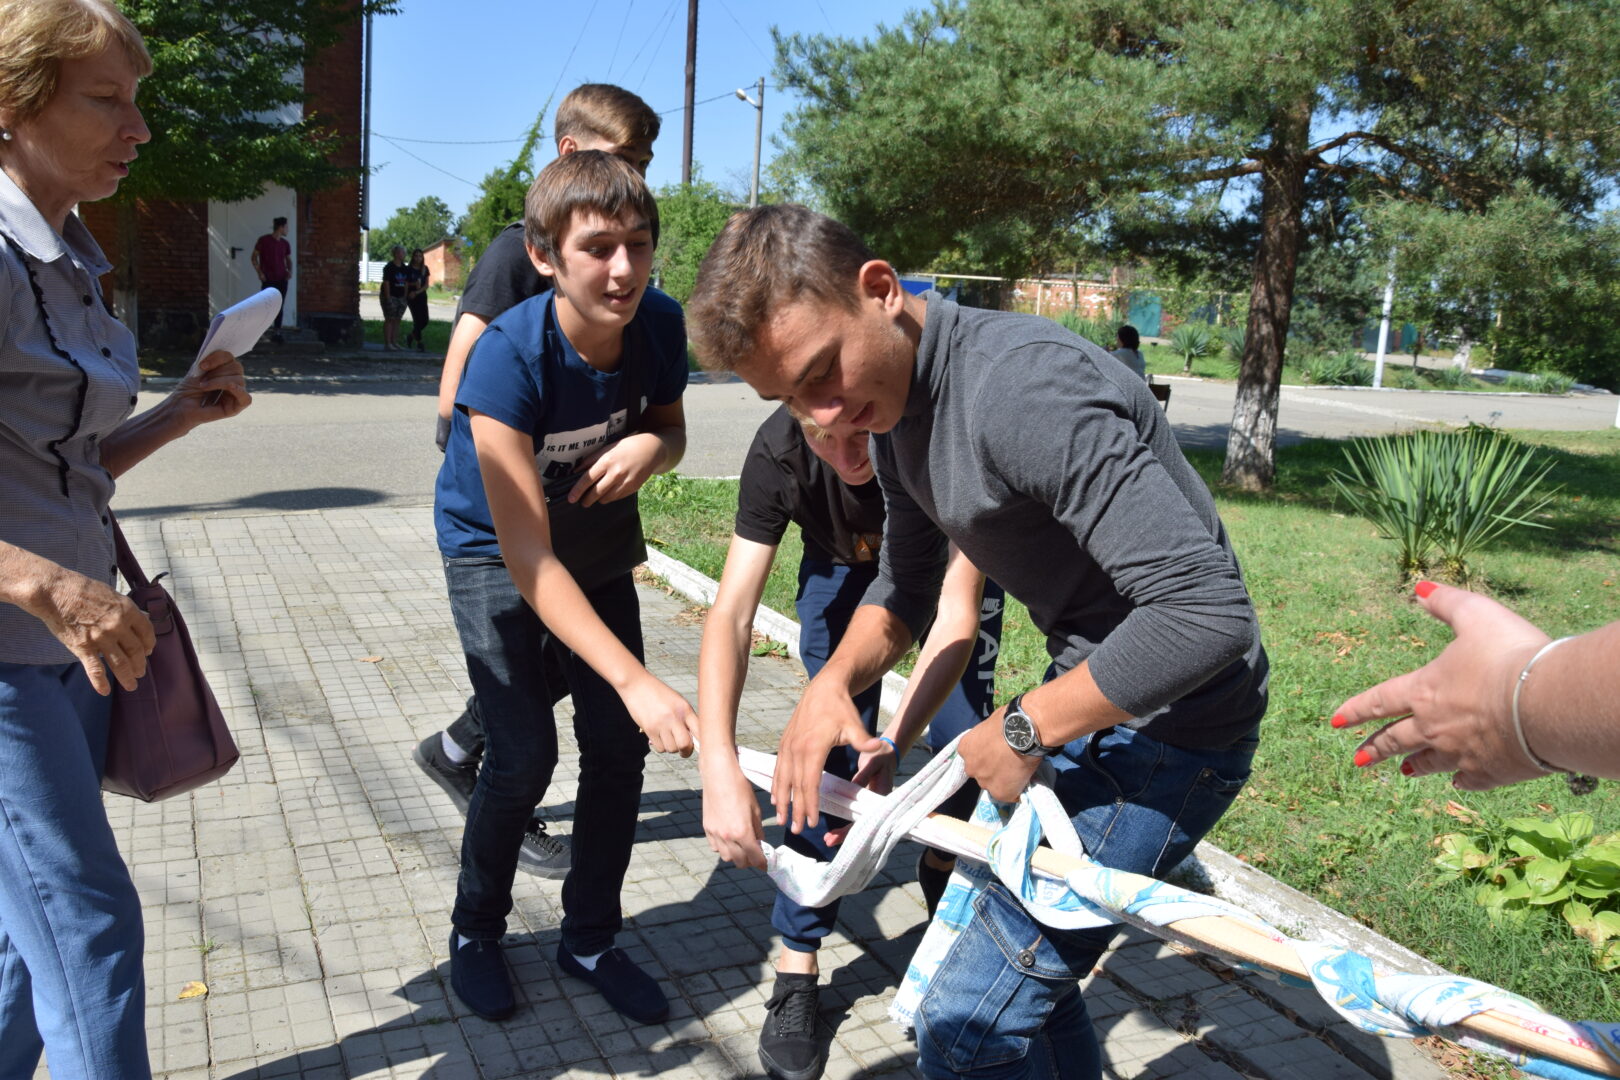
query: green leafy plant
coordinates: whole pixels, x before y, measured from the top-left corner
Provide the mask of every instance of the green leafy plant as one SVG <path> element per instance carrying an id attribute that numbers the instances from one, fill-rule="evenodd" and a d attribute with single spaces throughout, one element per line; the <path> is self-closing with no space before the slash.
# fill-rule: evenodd
<path id="1" fill-rule="evenodd" d="M 1465 368 L 1449 365 L 1436 371 L 1434 377 L 1437 383 L 1444 388 L 1453 389 L 1471 389 L 1475 384 L 1474 376 Z"/>
<path id="2" fill-rule="evenodd" d="M 1353 511 L 1371 520 L 1385 537 L 1397 541 L 1397 564 L 1403 577 L 1413 577 L 1435 568 L 1441 576 L 1466 585 L 1478 575 L 1473 561 L 1483 547 L 1513 526 L 1546 527 L 1531 519 L 1548 505 L 1557 489 L 1543 490 L 1552 464 L 1531 448 L 1494 429 L 1473 425 L 1460 431 L 1440 432 L 1422 430 L 1405 435 L 1353 440 L 1343 450 L 1348 469 L 1330 473 L 1331 482 Z"/>
<path id="3" fill-rule="evenodd" d="M 1314 385 L 1363 386 L 1372 385 L 1373 366 L 1358 353 L 1343 351 L 1309 356 L 1301 364 L 1304 376 Z"/>
<path id="4" fill-rule="evenodd" d="M 1620 971 L 1620 833 L 1594 835 L 1593 817 L 1584 813 L 1568 813 L 1549 821 L 1532 818 L 1515 818 L 1497 822 L 1453 804 L 1447 808 L 1469 828 L 1437 837 L 1434 844 L 1440 851 L 1433 864 L 1473 885 L 1476 902 L 1486 909 L 1493 923 L 1523 925 L 1541 912 L 1561 918 L 1575 934 L 1591 944 L 1594 965 L 1601 971 Z"/>
<path id="5" fill-rule="evenodd" d="M 1107 350 L 1112 350 L 1116 344 L 1116 331 L 1114 326 L 1106 320 L 1087 318 L 1070 311 L 1064 311 L 1053 316 L 1054 321 L 1082 337 Z"/>
<path id="6" fill-rule="evenodd" d="M 1183 374 L 1190 374 L 1193 360 L 1208 354 L 1214 343 L 1214 335 L 1211 326 L 1198 322 L 1185 322 L 1175 327 L 1170 336 L 1170 343 L 1172 350 L 1183 358 L 1184 362 Z"/>
<path id="7" fill-rule="evenodd" d="M 1554 373 L 1530 374 L 1514 372 L 1503 381 L 1503 389 L 1512 392 L 1553 394 L 1566 394 L 1574 387 L 1574 379 Z"/>

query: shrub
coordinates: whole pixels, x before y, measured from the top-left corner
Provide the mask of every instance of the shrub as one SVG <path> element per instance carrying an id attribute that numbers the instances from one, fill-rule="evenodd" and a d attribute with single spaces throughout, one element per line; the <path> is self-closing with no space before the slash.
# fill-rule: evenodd
<path id="1" fill-rule="evenodd" d="M 1449 365 L 1434 372 L 1435 381 L 1441 386 L 1450 389 L 1469 389 L 1476 385 L 1475 378 L 1466 368 Z"/>
<path id="2" fill-rule="evenodd" d="M 1348 469 L 1330 474 L 1331 481 L 1353 511 L 1371 520 L 1385 537 L 1397 541 L 1397 565 L 1404 580 L 1437 568 L 1439 576 L 1465 585 L 1478 576 L 1472 561 L 1483 547 L 1514 525 L 1547 527 L 1529 519 L 1546 507 L 1556 490 L 1542 491 L 1551 465 L 1536 450 L 1490 428 L 1473 425 L 1459 432 L 1418 431 L 1407 435 L 1352 440 L 1344 451 Z"/>
<path id="3" fill-rule="evenodd" d="M 1065 311 L 1053 316 L 1054 320 L 1069 330 L 1109 351 L 1116 347 L 1116 327 L 1107 321 L 1082 317 L 1071 311 Z"/>
<path id="4" fill-rule="evenodd" d="M 1384 382 L 1386 386 L 1401 389 L 1424 389 L 1428 383 L 1415 371 L 1407 367 L 1394 367 L 1386 366 L 1386 376 Z"/>
<path id="5" fill-rule="evenodd" d="M 1184 322 L 1173 330 L 1170 337 L 1171 348 L 1184 359 L 1184 374 L 1190 374 L 1193 360 L 1208 354 L 1214 341 L 1214 336 L 1211 326 L 1197 322 Z"/>
<path id="6" fill-rule="evenodd" d="M 1302 362 L 1301 367 L 1304 377 L 1313 385 L 1366 386 L 1372 385 L 1373 365 L 1358 353 L 1346 351 L 1332 353 L 1308 355 Z"/>

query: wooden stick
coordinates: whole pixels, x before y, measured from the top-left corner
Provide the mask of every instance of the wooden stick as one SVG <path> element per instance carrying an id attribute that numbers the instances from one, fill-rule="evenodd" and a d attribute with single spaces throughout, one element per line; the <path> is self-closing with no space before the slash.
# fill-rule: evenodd
<path id="1" fill-rule="evenodd" d="M 1255 965 L 1310 981 L 1310 972 L 1289 945 L 1272 939 L 1230 916 L 1206 916 L 1179 920 L 1166 927 L 1150 927 L 1156 932 L 1171 930 L 1175 937 L 1200 950 Z M 1620 1077 L 1620 1064 L 1572 1030 L 1561 1032 L 1537 1026 L 1512 1015 L 1491 1010 L 1465 1018 L 1455 1025 L 1490 1039 L 1522 1048 L 1536 1056 L 1552 1059 L 1606 1076 Z M 1070 873 L 1086 866 L 1081 861 L 1044 847 L 1037 848 L 1031 861 L 1033 867 L 1052 877 L 1066 880 Z M 935 812 L 927 819 L 983 851 L 993 834 L 992 830 Z M 1127 888 L 1146 889 L 1157 879 L 1112 869 Z"/>

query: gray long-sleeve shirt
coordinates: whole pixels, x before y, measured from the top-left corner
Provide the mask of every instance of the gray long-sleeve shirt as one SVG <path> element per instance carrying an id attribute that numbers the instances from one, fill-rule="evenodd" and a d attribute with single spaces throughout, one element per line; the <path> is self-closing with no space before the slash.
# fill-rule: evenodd
<path id="1" fill-rule="evenodd" d="M 864 599 L 896 613 L 917 636 L 931 613 L 944 571 L 946 536 L 981 570 L 1027 606 L 1060 672 L 1089 659 L 1091 674 L 1108 701 L 1137 718 L 1129 724 L 1169 744 L 1191 748 L 1224 747 L 1252 731 L 1266 709 L 1267 662 L 1241 572 L 1208 490 L 1182 454 L 1161 409 L 1142 380 L 1110 354 L 1045 318 L 964 308 L 931 292 L 904 417 L 891 432 L 874 437 L 873 456 L 886 497 L 887 521 L 878 577 Z"/>

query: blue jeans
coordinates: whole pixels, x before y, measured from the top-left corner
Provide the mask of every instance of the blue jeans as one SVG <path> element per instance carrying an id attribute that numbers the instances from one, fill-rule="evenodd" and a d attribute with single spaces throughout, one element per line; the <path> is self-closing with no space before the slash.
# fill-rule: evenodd
<path id="1" fill-rule="evenodd" d="M 1099 1046 L 1076 981 L 1093 967 L 1114 936 L 1116 927 L 1063 932 L 1037 924 L 1003 886 L 993 883 L 975 901 L 975 918 L 956 940 L 928 988 L 918 1012 L 919 1067 L 932 1080 L 963 1078 L 982 1080 L 1096 1080 L 1101 1074 Z M 1227 809 L 1248 778 L 1258 738 L 1250 736 L 1223 750 L 1187 750 L 1118 726 L 1065 746 L 1055 786 L 1089 855 L 1106 866 L 1159 877 L 1180 862 Z"/>
<path id="2" fill-rule="evenodd" d="M 796 609 L 800 623 L 800 655 L 807 672 L 813 679 L 835 650 L 878 569 L 875 563 L 844 565 L 807 559 L 801 561 Z M 937 714 L 929 730 L 930 747 L 942 746 L 993 712 L 993 678 L 1000 633 L 1003 594 L 999 586 L 987 581 L 978 642 L 964 676 Z M 808 908 L 778 892 L 773 908 L 772 926 L 782 934 L 786 948 L 804 952 L 814 952 L 836 922 L 838 900 L 819 908 Z M 827 831 L 847 822 L 823 814 L 816 827 L 785 836 L 786 847 L 822 861 L 830 861 L 836 852 L 824 842 Z M 856 696 L 855 703 L 868 733 L 877 732 L 881 683 Z M 844 746 L 832 749 L 823 769 L 848 780 L 858 768 L 859 754 Z M 977 798 L 978 786 L 970 782 L 939 807 L 946 814 L 966 818 Z"/>
<path id="3" fill-rule="evenodd" d="M 844 565 L 805 559 L 801 561 L 796 609 L 800 624 L 800 658 L 809 676 L 814 679 L 835 650 L 877 569 L 876 563 Z M 806 907 L 778 892 L 773 908 L 771 924 L 783 937 L 786 948 L 813 953 L 834 926 L 839 905 L 837 899 L 819 908 Z M 800 834 L 785 833 L 784 846 L 820 861 L 831 861 L 835 850 L 826 843 L 826 832 L 848 822 L 822 812 L 815 827 L 807 827 Z M 854 703 L 869 734 L 877 731 L 881 686 L 879 682 L 855 697 Z M 833 747 L 824 766 L 826 771 L 846 779 L 853 777 L 858 765 L 859 754 L 846 746 Z"/>
<path id="4" fill-rule="evenodd" d="M 500 559 L 446 559 L 446 575 L 452 610 L 485 728 L 486 747 L 468 810 L 452 924 L 471 940 L 494 940 L 504 934 L 512 902 L 511 890 L 524 830 L 548 786 L 558 759 L 557 733 L 546 666 L 537 660 L 549 645 L 561 646 L 520 594 Z M 634 839 L 648 742 L 616 693 L 583 659 L 563 648 L 565 673 L 573 698 L 575 733 L 580 752 L 580 771 L 575 802 L 571 868 L 562 887 L 562 941 L 574 955 L 589 955 L 609 949 L 622 925 L 620 894 Z M 639 605 L 632 577 L 626 573 L 585 594 L 599 617 L 639 661 L 643 657 Z"/>
<path id="5" fill-rule="evenodd" d="M 0 665 L 0 877 L 0 1080 L 27 1080 L 47 1050 L 52 1078 L 150 1078 L 144 1023 L 143 926 L 138 894 L 117 848 L 102 802 L 100 780 L 105 760 L 110 700 L 95 693 L 79 665 Z"/>

